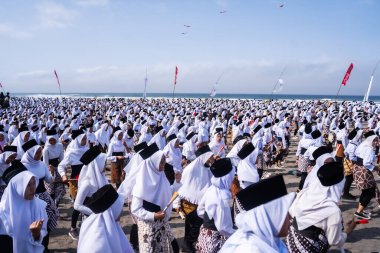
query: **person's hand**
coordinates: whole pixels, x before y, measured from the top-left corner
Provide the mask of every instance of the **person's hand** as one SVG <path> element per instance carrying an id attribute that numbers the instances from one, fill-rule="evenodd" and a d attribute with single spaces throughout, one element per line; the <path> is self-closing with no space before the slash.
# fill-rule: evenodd
<path id="1" fill-rule="evenodd" d="M 117 160 L 124 160 L 125 159 L 124 156 L 117 156 Z"/>
<path id="2" fill-rule="evenodd" d="M 31 225 L 30 223 L 29 229 L 32 234 L 33 237 L 36 241 L 40 239 L 40 234 L 44 220 L 43 219 L 41 220 L 34 221 Z"/>
<path id="3" fill-rule="evenodd" d="M 157 220 L 163 220 L 164 219 L 166 214 L 164 213 L 166 212 L 160 211 L 155 213 L 154 214 L 154 219 Z"/>
<path id="4" fill-rule="evenodd" d="M 65 175 L 62 176 L 62 181 L 63 183 L 67 183 L 68 181 L 67 176 Z"/>
<path id="5" fill-rule="evenodd" d="M 347 224 L 346 222 L 347 227 L 346 229 L 346 233 L 349 234 L 353 231 L 356 226 L 356 221 L 355 223 L 354 218 L 351 219 L 353 220 L 350 220 Z"/>
<path id="6" fill-rule="evenodd" d="M 49 165 L 48 168 L 51 174 L 53 175 L 55 170 L 55 167 L 53 165 Z"/>

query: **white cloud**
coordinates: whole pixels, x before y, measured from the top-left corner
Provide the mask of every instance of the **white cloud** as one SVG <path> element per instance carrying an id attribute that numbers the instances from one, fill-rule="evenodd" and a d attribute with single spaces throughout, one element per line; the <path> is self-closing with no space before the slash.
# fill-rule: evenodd
<path id="1" fill-rule="evenodd" d="M 91 67 L 79 68 L 75 70 L 77 73 L 82 74 L 89 74 L 103 72 L 107 72 L 119 69 L 117 66 L 112 65 L 110 66 L 99 66 Z"/>
<path id="2" fill-rule="evenodd" d="M 19 30 L 16 28 L 10 25 L 6 24 L 0 24 L 0 36 L 2 36 L 14 38 L 27 38 L 31 37 L 31 33 L 24 31 Z"/>
<path id="3" fill-rule="evenodd" d="M 84 6 L 104 6 L 109 5 L 107 4 L 111 1 L 107 0 L 73 0 L 73 2 L 79 5 Z"/>
<path id="4" fill-rule="evenodd" d="M 75 10 L 70 9 L 62 5 L 56 3 L 50 2 L 46 2 L 37 6 L 39 24 L 36 29 L 45 27 L 50 28 L 64 28 L 72 24 L 74 19 L 80 14 Z"/>
<path id="5" fill-rule="evenodd" d="M 31 79 L 44 78 L 48 77 L 53 76 L 53 72 L 52 71 L 40 70 L 32 70 L 34 71 L 24 72 L 16 74 L 16 78 L 21 79 Z"/>

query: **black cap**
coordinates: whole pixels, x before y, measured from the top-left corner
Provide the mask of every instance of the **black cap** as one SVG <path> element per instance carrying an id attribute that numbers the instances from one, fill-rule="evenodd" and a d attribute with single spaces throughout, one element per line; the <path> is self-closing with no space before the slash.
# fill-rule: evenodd
<path id="1" fill-rule="evenodd" d="M 312 131 L 312 125 L 309 123 L 308 122 L 305 126 L 305 130 L 304 130 L 306 134 L 310 134 Z"/>
<path id="2" fill-rule="evenodd" d="M 186 137 L 187 140 L 190 140 L 193 136 L 197 135 L 193 132 L 190 132 Z"/>
<path id="3" fill-rule="evenodd" d="M 120 126 L 118 126 L 113 129 L 114 133 L 117 131 L 121 130 Z"/>
<path id="4" fill-rule="evenodd" d="M 336 184 L 340 182 L 344 179 L 344 169 L 342 164 L 338 162 L 333 162 L 322 165 L 318 170 L 317 175 L 320 181 L 323 186 L 331 186 Z"/>
<path id="5" fill-rule="evenodd" d="M 141 157 L 145 160 L 152 156 L 152 155 L 158 151 L 159 151 L 159 149 L 156 143 L 154 143 L 148 146 L 139 153 Z"/>
<path id="6" fill-rule="evenodd" d="M 76 138 L 80 135 L 84 133 L 83 130 L 72 130 L 71 138 L 74 140 Z"/>
<path id="7" fill-rule="evenodd" d="M 25 171 L 28 169 L 19 161 L 13 161 L 10 167 L 7 168 L 4 172 L 2 176 L 2 180 L 8 185 L 11 179 L 18 174 L 23 171 Z"/>
<path id="8" fill-rule="evenodd" d="M 375 132 L 372 130 L 369 131 L 365 133 L 364 132 L 364 137 L 367 138 L 373 135 L 375 135 Z"/>
<path id="9" fill-rule="evenodd" d="M 99 145 L 97 145 L 89 149 L 85 152 L 83 154 L 80 159 L 80 160 L 84 165 L 88 165 L 91 162 L 100 154 L 101 154 L 101 150 Z"/>
<path id="10" fill-rule="evenodd" d="M 228 174 L 232 169 L 232 164 L 230 159 L 228 158 L 221 158 L 223 159 L 216 160 L 212 165 L 210 169 L 214 177 L 218 177 L 216 178 L 222 177 Z"/>
<path id="11" fill-rule="evenodd" d="M 253 146 L 252 142 L 247 143 L 249 144 L 244 145 L 241 149 L 237 154 L 238 157 L 243 160 L 244 159 L 254 151 L 255 149 L 254 144 Z"/>
<path id="12" fill-rule="evenodd" d="M 25 125 L 21 125 L 23 126 L 20 126 L 19 130 L 18 128 L 19 133 L 25 131 L 29 131 L 28 127 Z"/>
<path id="13" fill-rule="evenodd" d="M 30 140 L 22 145 L 22 148 L 24 151 L 25 152 L 31 148 L 37 145 L 38 145 L 38 144 L 35 139 L 31 139 L 33 140 Z"/>
<path id="14" fill-rule="evenodd" d="M 172 165 L 171 165 L 167 163 L 165 165 L 164 172 L 171 186 L 174 182 L 175 178 L 175 173 Z"/>
<path id="15" fill-rule="evenodd" d="M 9 145 L 8 146 L 4 146 L 4 152 L 16 152 L 17 154 L 17 146 L 13 146 Z"/>
<path id="16" fill-rule="evenodd" d="M 146 142 L 144 142 L 146 141 L 142 142 L 134 146 L 134 150 L 136 153 L 139 152 L 139 151 L 144 149 L 148 146 Z"/>
<path id="17" fill-rule="evenodd" d="M 258 125 L 254 128 L 253 132 L 256 133 L 263 127 L 260 125 Z"/>
<path id="18" fill-rule="evenodd" d="M 338 127 L 340 129 L 344 129 L 346 125 L 345 124 L 344 122 L 341 122 Z"/>
<path id="19" fill-rule="evenodd" d="M 131 138 L 133 138 L 134 137 L 134 133 L 133 129 L 128 129 L 127 131 L 127 135 Z"/>
<path id="20" fill-rule="evenodd" d="M 216 127 L 215 129 L 215 133 L 222 132 L 223 132 L 223 127 Z"/>
<path id="21" fill-rule="evenodd" d="M 34 132 L 39 130 L 39 127 L 37 125 L 33 125 L 31 128 L 32 132 L 33 130 Z"/>
<path id="22" fill-rule="evenodd" d="M 119 196 L 117 192 L 111 184 L 106 184 L 95 192 L 86 202 L 86 206 L 92 210 L 95 214 L 101 213 L 105 211 L 110 208 L 117 199 L 118 197 Z"/>
<path id="23" fill-rule="evenodd" d="M 264 128 L 268 128 L 271 127 L 271 122 L 270 124 L 269 122 L 265 124 L 264 127 Z"/>
<path id="24" fill-rule="evenodd" d="M 178 137 L 174 134 L 171 134 L 171 135 L 167 137 L 167 142 L 169 142 L 174 139 Z"/>
<path id="25" fill-rule="evenodd" d="M 87 128 L 89 128 L 93 127 L 93 123 L 91 122 L 89 123 L 88 123 L 84 126 Z"/>
<path id="26" fill-rule="evenodd" d="M 157 126 L 155 130 L 156 134 L 157 133 L 163 129 L 163 126 Z"/>
<path id="27" fill-rule="evenodd" d="M 243 189 L 236 194 L 236 196 L 238 203 L 242 208 L 243 210 L 248 211 L 256 207 L 287 195 L 287 191 L 285 183 L 282 175 L 277 175 L 260 181 L 247 187 L 247 188 Z"/>
<path id="28" fill-rule="evenodd" d="M 186 124 L 182 123 L 180 124 L 179 124 L 177 128 L 179 129 L 177 130 L 179 130 L 184 127 L 184 125 Z"/>
<path id="29" fill-rule="evenodd" d="M 317 139 L 317 138 L 321 137 L 321 132 L 318 130 L 316 130 L 312 132 L 311 135 L 313 139 Z"/>
<path id="30" fill-rule="evenodd" d="M 348 135 L 348 139 L 351 140 L 352 140 L 356 137 L 357 133 L 358 133 L 356 129 L 353 129 Z"/>
<path id="31" fill-rule="evenodd" d="M 325 154 L 331 153 L 332 151 L 331 149 L 326 146 L 321 146 L 319 147 L 315 150 L 314 151 L 312 154 L 312 155 L 314 159 L 315 160 L 316 160 L 321 156 Z"/>
<path id="32" fill-rule="evenodd" d="M 196 157 L 198 157 L 202 155 L 203 154 L 208 153 L 206 152 L 211 152 L 210 147 L 207 145 L 205 145 L 201 147 L 196 150 L 195 153 Z"/>
<path id="33" fill-rule="evenodd" d="M 57 134 L 56 130 L 54 129 L 50 130 L 47 130 L 47 136 L 52 136 Z"/>

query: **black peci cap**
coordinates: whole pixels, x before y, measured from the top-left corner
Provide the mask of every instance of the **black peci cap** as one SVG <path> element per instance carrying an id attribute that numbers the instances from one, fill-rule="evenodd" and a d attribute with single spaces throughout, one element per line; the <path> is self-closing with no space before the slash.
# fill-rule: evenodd
<path id="1" fill-rule="evenodd" d="M 317 175 L 320 181 L 323 186 L 331 186 L 336 184 L 340 182 L 344 179 L 344 171 L 343 166 L 341 163 L 337 162 L 332 162 L 323 165 L 318 169 Z"/>
<path id="2" fill-rule="evenodd" d="M 312 132 L 311 135 L 313 139 L 317 139 L 317 138 L 321 137 L 321 132 L 318 130 L 316 130 Z"/>
<path id="3" fill-rule="evenodd" d="M 37 145 L 38 145 L 38 144 L 35 139 L 31 139 L 33 140 L 30 140 L 22 145 L 22 148 L 24 151 L 25 152 L 31 148 Z"/>
<path id="4" fill-rule="evenodd" d="M 17 146 L 13 146 L 9 145 L 8 146 L 4 146 L 4 152 L 13 152 L 17 153 Z"/>
<path id="5" fill-rule="evenodd" d="M 90 163 L 100 154 L 101 154 L 101 149 L 99 145 L 97 145 L 89 149 L 85 152 L 83 154 L 80 159 L 80 160 L 84 165 L 88 165 Z"/>
<path id="6" fill-rule="evenodd" d="M 164 172 L 171 186 L 174 182 L 175 178 L 175 173 L 172 165 L 171 165 L 167 163 L 165 165 Z"/>
<path id="7" fill-rule="evenodd" d="M 144 142 L 146 141 L 142 142 L 134 146 L 134 150 L 136 153 L 144 149 L 148 146 L 146 142 Z"/>
<path id="8" fill-rule="evenodd" d="M 7 168 L 4 172 L 2 176 L 2 180 L 8 185 L 11 179 L 18 174 L 23 171 L 25 171 L 28 169 L 19 161 L 13 161 L 10 167 Z"/>
<path id="9" fill-rule="evenodd" d="M 312 154 L 312 155 L 314 159 L 315 160 L 316 160 L 321 156 L 325 154 L 331 153 L 332 151 L 331 149 L 326 146 L 321 146 L 319 147 L 315 150 L 314 151 Z"/>
<path id="10" fill-rule="evenodd" d="M 353 140 L 356 136 L 358 133 L 356 129 L 353 129 L 348 135 L 348 139 L 351 140 Z"/>
<path id="11" fill-rule="evenodd" d="M 148 146 L 139 153 L 141 157 L 145 160 L 152 156 L 152 155 L 158 151 L 159 151 L 159 149 L 156 143 L 154 143 Z"/>
<path id="12" fill-rule="evenodd" d="M 177 138 L 178 137 L 174 134 L 171 134 L 171 135 L 167 137 L 167 142 L 170 142 L 172 140 Z"/>
<path id="13" fill-rule="evenodd" d="M 210 169 L 214 177 L 218 177 L 216 178 L 222 177 L 228 174 L 232 169 L 232 164 L 230 159 L 228 158 L 221 158 L 223 159 L 216 160 L 213 164 Z"/>
<path id="14" fill-rule="evenodd" d="M 193 132 L 190 132 L 186 137 L 187 140 L 190 140 L 193 136 L 197 135 Z"/>
<path id="15" fill-rule="evenodd" d="M 208 145 L 205 145 L 201 147 L 196 150 L 195 153 L 196 157 L 198 157 L 202 155 L 203 154 L 208 153 L 206 152 L 211 152 L 211 151 Z"/>
<path id="16" fill-rule="evenodd" d="M 365 133 L 364 132 L 364 137 L 367 138 L 373 135 L 375 135 L 375 132 L 372 130 L 369 131 Z"/>
<path id="17" fill-rule="evenodd" d="M 83 130 L 72 130 L 71 138 L 74 140 L 76 138 L 80 135 L 84 133 Z"/>
<path id="18" fill-rule="evenodd" d="M 119 195 L 118 194 L 117 192 L 111 184 L 106 184 L 95 192 L 86 202 L 86 206 L 92 210 L 95 214 L 101 213 L 105 211 L 110 208 L 117 199 Z"/>
<path id="19" fill-rule="evenodd" d="M 244 159 L 254 151 L 255 149 L 254 144 L 253 146 L 252 142 L 247 143 L 249 144 L 244 145 L 241 149 L 237 154 L 238 157 L 243 160 Z"/>
<path id="20" fill-rule="evenodd" d="M 57 134 L 56 130 L 54 129 L 50 130 L 47 130 L 47 136 L 52 136 Z"/>

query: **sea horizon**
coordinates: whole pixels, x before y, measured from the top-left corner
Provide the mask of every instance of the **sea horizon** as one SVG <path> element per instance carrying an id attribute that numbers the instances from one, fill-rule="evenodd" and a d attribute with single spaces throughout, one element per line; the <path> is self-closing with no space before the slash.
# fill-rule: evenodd
<path id="1" fill-rule="evenodd" d="M 212 98 L 235 99 L 256 99 L 261 100 L 271 99 L 298 100 L 336 100 L 363 101 L 363 95 L 340 95 L 338 96 L 330 94 L 284 94 L 259 94 L 261 93 L 253 94 L 225 93 L 218 93 Z M 62 95 L 55 93 L 30 93 L 27 92 L 23 93 L 11 93 L 11 96 L 18 97 L 61 97 L 59 96 L 68 97 L 73 97 L 102 98 L 113 97 L 136 98 L 142 98 L 144 93 L 123 93 L 105 92 L 93 93 L 77 92 L 79 93 L 72 92 L 62 93 Z M 175 93 L 174 96 L 176 98 L 210 98 L 209 93 Z M 148 98 L 172 98 L 174 94 L 170 93 L 147 93 L 146 96 Z M 380 102 L 380 96 L 370 96 L 368 101 Z"/>

